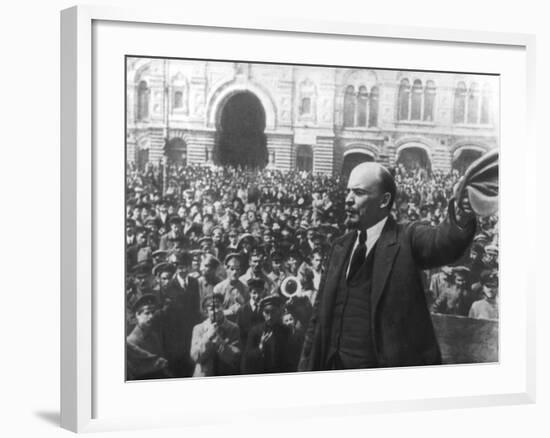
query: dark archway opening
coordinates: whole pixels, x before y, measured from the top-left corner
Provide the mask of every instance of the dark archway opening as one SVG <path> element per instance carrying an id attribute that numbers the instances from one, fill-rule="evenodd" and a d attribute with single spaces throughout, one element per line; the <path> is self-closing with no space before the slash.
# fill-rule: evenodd
<path id="1" fill-rule="evenodd" d="M 342 169 L 342 175 L 345 181 L 349 176 L 354 167 L 364 162 L 371 162 L 375 160 L 371 155 L 359 152 L 355 152 L 348 154 L 344 157 L 344 161 Z"/>
<path id="2" fill-rule="evenodd" d="M 431 162 L 427 153 L 425 150 L 419 147 L 411 147 L 402 150 L 399 154 L 397 161 L 398 164 L 402 164 L 406 170 L 411 171 L 416 171 L 421 169 L 430 172 L 431 170 Z"/>
<path id="3" fill-rule="evenodd" d="M 452 167 L 457 170 L 461 175 L 464 174 L 469 165 L 482 156 L 482 152 L 477 150 L 467 149 L 462 150 L 453 162 Z"/>
<path id="4" fill-rule="evenodd" d="M 264 168 L 268 162 L 267 142 L 265 132 L 265 111 L 259 99 L 253 94 L 249 92 L 241 92 L 229 98 L 223 107 L 218 127 L 216 147 L 215 162 L 222 165 L 240 166 L 248 168 Z"/>
<path id="5" fill-rule="evenodd" d="M 296 168 L 301 171 L 305 171 L 310 172 L 313 170 L 313 152 L 311 146 L 307 145 L 301 145 L 297 147 L 296 158 Z"/>
<path id="6" fill-rule="evenodd" d="M 168 141 L 165 147 L 165 154 L 169 161 L 170 162 L 176 164 L 186 165 L 187 161 L 187 146 L 184 140 L 180 138 L 173 138 Z"/>

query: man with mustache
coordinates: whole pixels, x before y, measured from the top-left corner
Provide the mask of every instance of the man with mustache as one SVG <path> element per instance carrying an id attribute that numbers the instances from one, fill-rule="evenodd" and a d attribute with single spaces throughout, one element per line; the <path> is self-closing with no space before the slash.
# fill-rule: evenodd
<path id="1" fill-rule="evenodd" d="M 475 218 L 466 200 L 450 202 L 446 219 L 436 227 L 418 223 L 397 224 L 390 214 L 396 195 L 396 186 L 393 176 L 385 167 L 377 163 L 367 162 L 354 167 L 349 177 L 345 201 L 346 213 L 346 226 L 352 230 L 334 241 L 328 257 L 327 271 L 321 282 L 310 324 L 307 331 L 299 367 L 301 371 L 428 365 L 441 364 L 441 355 L 431 320 L 422 283 L 421 271 L 451 263 L 460 257 L 472 241 L 476 226 Z"/>

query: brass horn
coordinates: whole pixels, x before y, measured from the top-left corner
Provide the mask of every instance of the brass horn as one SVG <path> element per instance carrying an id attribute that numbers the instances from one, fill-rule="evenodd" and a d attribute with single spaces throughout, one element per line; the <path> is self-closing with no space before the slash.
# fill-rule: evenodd
<path id="1" fill-rule="evenodd" d="M 284 297 L 290 298 L 295 295 L 300 293 L 302 289 L 300 281 L 297 276 L 287 276 L 282 282 L 280 287 L 281 293 Z"/>

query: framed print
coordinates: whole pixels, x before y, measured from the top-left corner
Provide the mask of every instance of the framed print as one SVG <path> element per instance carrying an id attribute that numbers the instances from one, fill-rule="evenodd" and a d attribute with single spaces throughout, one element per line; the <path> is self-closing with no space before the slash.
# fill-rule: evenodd
<path id="1" fill-rule="evenodd" d="M 535 148 L 531 135 L 533 42 L 532 36 L 349 24 L 237 19 L 227 21 L 214 17 L 76 7 L 62 13 L 62 426 L 77 431 L 188 425 L 239 418 L 281 415 L 304 416 L 532 402 L 534 398 L 534 357 L 531 265 L 519 256 L 531 244 L 517 233 L 534 213 L 517 206 L 518 200 L 533 201 L 534 177 L 525 164 Z M 238 394 L 231 406 L 213 394 Z M 271 395 L 260 405 L 254 402 L 262 392 Z"/>

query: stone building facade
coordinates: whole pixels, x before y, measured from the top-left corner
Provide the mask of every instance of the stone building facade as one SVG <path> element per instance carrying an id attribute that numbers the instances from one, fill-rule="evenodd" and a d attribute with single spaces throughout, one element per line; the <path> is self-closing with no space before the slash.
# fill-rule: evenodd
<path id="1" fill-rule="evenodd" d="M 281 169 L 297 168 L 328 174 L 347 173 L 358 162 L 372 159 L 391 166 L 401 161 L 408 166 L 419 166 L 447 171 L 453 167 L 462 168 L 485 151 L 498 147 L 498 77 L 466 74 L 265 64 L 145 58 L 127 58 L 127 160 L 142 165 L 148 161 L 156 163 L 167 157 L 173 160 L 199 164 L 242 164 L 253 167 L 268 166 Z"/>

